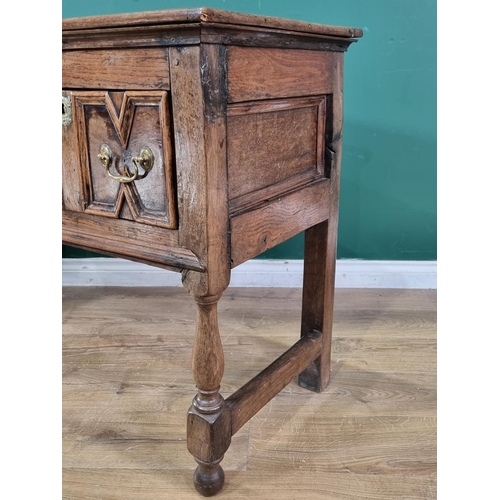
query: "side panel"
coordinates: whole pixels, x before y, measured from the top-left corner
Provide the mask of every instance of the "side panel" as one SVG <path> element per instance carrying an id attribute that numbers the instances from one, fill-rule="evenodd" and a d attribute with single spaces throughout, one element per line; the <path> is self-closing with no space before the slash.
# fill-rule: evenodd
<path id="1" fill-rule="evenodd" d="M 307 228 L 325 221 L 330 215 L 331 193 L 332 99 L 341 99 L 341 96 L 333 96 L 337 61 L 344 53 L 318 50 L 244 47 L 228 47 L 228 172 L 231 224 L 231 263 L 233 267 L 294 236 Z"/>

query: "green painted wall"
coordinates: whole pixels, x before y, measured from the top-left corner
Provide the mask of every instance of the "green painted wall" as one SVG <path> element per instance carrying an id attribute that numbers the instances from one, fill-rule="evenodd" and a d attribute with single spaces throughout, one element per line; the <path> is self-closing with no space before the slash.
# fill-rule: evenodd
<path id="1" fill-rule="evenodd" d="M 200 2 L 175 0 L 62 0 L 63 18 L 125 12 L 203 6 L 248 13 L 267 15 L 321 23 L 359 27 L 364 30 L 364 37 L 347 51 L 345 69 L 345 122 L 338 251 L 339 258 L 394 260 L 436 260 L 436 0 L 217 0 Z M 268 258 L 302 258 L 303 234 L 260 256 Z M 63 247 L 63 257 L 90 256 L 94 254 Z"/>

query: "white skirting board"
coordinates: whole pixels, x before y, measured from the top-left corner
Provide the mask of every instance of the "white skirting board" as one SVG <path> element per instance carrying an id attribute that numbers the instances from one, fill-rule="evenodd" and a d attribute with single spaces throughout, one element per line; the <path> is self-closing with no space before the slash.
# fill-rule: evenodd
<path id="1" fill-rule="evenodd" d="M 62 286 L 181 286 L 181 274 L 133 262 L 114 258 L 92 258 L 88 259 L 62 259 Z M 384 261 L 338 260 L 335 286 L 341 288 L 375 288 L 437 289 L 437 261 Z M 295 288 L 302 287 L 303 267 L 303 260 L 261 260 L 255 259 L 242 264 L 232 270 L 230 287 L 288 287 Z"/>

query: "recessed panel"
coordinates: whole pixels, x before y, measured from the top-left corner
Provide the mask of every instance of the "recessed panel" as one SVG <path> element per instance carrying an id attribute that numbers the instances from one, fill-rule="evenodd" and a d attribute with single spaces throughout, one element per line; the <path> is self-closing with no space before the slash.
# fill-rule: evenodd
<path id="1" fill-rule="evenodd" d="M 312 97 L 263 101 L 236 104 L 228 107 L 228 174 L 229 196 L 232 211 L 244 208 L 269 198 L 286 192 L 324 176 L 324 156 L 325 97 Z"/>

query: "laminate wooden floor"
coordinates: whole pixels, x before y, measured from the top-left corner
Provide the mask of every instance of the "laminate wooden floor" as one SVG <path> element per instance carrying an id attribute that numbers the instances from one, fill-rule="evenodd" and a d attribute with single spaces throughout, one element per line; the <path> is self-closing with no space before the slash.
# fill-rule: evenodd
<path id="1" fill-rule="evenodd" d="M 270 499 L 407 500 L 436 498 L 436 291 L 424 290 L 337 289 L 336 294 L 332 356 L 332 380 L 326 391 L 318 395 L 291 383 L 236 434 L 222 464 L 226 473 L 226 485 L 215 499 Z M 195 463 L 186 448 L 186 412 L 196 391 L 189 366 L 195 325 L 195 303 L 183 288 L 156 288 L 68 287 L 63 289 L 63 498 L 67 500 L 174 500 L 203 498 L 191 486 Z M 226 366 L 221 393 L 230 395 L 293 344 L 299 338 L 301 289 L 228 288 L 220 302 L 219 316 Z"/>

